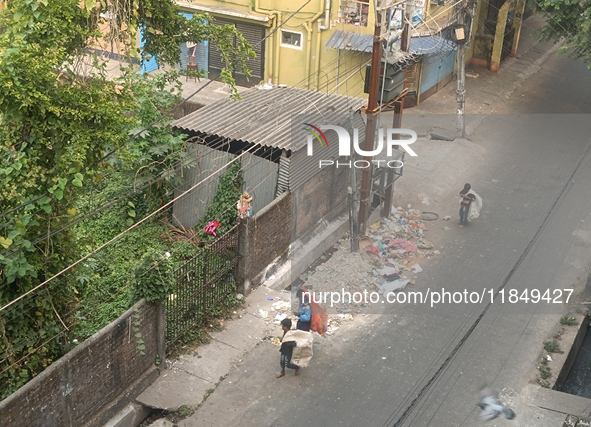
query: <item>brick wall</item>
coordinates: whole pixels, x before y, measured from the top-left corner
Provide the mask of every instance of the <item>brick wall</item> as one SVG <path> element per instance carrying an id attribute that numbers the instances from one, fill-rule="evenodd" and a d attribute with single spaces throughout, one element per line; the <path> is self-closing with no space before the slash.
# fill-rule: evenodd
<path id="1" fill-rule="evenodd" d="M 256 276 L 278 257 L 285 255 L 289 248 L 290 242 L 291 212 L 291 195 L 287 191 L 262 210 L 257 213 L 250 221 L 251 233 L 251 249 L 252 253 L 251 260 L 251 278 Z"/>
<path id="2" fill-rule="evenodd" d="M 142 300 L 115 321 L 91 337 L 54 363 L 37 377 L 6 399 L 0 402 L 0 417 L 2 425 L 14 427 L 88 427 L 101 426 L 132 400 L 157 377 L 158 371 L 155 362 L 157 352 L 164 358 L 163 305 L 149 304 Z M 146 348 L 143 357 L 136 349 L 136 340 L 132 327 L 134 308 L 138 310 L 141 325 L 139 326 Z"/>
<path id="3" fill-rule="evenodd" d="M 290 192 L 285 192 L 251 218 L 240 220 L 238 227 L 238 237 L 239 243 L 236 276 L 239 292 L 249 294 L 251 284 L 257 286 L 265 279 L 262 274 L 270 264 L 279 259 L 287 259 L 290 244 L 291 208 L 291 196 Z"/>

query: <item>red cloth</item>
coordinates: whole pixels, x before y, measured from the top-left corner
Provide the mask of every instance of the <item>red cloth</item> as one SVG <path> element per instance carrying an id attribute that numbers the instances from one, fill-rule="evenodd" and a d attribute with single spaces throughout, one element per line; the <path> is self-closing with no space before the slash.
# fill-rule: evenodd
<path id="1" fill-rule="evenodd" d="M 327 330 L 328 318 L 321 306 L 313 301 L 310 301 L 311 319 L 310 330 L 316 331 L 319 334 L 324 337 Z M 304 293 L 308 291 L 306 287 L 302 285 L 300 288 Z"/>

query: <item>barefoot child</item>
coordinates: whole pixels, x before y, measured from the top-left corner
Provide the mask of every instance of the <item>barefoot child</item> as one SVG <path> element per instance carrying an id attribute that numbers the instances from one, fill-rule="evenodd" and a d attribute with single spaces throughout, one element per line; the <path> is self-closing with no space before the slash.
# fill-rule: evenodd
<path id="1" fill-rule="evenodd" d="M 281 367 L 281 373 L 276 376 L 278 378 L 285 376 L 285 368 L 295 369 L 295 375 L 299 375 L 299 367 L 296 365 L 291 363 L 293 349 L 296 345 L 296 341 L 284 341 L 281 345 L 280 351 L 281 355 L 280 363 Z M 281 322 L 281 327 L 284 332 L 282 339 L 282 342 L 286 334 L 292 328 L 292 323 L 290 319 L 283 319 Z"/>

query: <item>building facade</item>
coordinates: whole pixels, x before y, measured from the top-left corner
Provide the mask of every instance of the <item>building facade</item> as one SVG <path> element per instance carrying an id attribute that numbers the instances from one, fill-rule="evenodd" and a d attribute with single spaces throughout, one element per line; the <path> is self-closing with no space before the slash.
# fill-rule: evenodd
<path id="1" fill-rule="evenodd" d="M 372 0 L 313 0 L 308 3 L 285 0 L 236 0 L 231 3 L 220 0 L 200 0 L 199 2 L 177 1 L 178 9 L 189 18 L 195 13 L 208 12 L 212 18 L 210 25 L 234 25 L 252 46 L 258 56 L 247 64 L 253 75 L 248 79 L 237 71 L 234 76 L 238 85 L 248 87 L 265 83 L 365 98 L 364 87 L 366 78 L 364 66 L 370 62 L 376 12 Z M 451 81 L 456 69 L 457 48 L 451 40 L 457 18 L 457 8 L 460 3 L 449 0 L 415 0 L 412 20 L 410 52 L 421 56 L 421 60 L 407 65 L 405 86 L 408 90 L 406 106 L 413 106 L 426 99 Z M 465 23 L 470 41 L 466 46 L 465 59 L 467 63 L 497 71 L 503 59 L 516 54 L 525 2 L 519 0 L 466 0 L 465 5 L 472 12 Z M 187 60 L 196 62 L 198 69 L 207 71 L 209 79 L 217 77 L 225 65 L 214 44 L 202 43 L 196 46 L 181 46 L 183 59 L 182 68 L 186 68 Z M 393 31 L 401 28 L 401 5 L 388 7 L 397 3 L 393 0 L 381 1 L 389 28 Z M 157 68 L 157 64 L 150 62 L 142 69 L 148 72 Z"/>

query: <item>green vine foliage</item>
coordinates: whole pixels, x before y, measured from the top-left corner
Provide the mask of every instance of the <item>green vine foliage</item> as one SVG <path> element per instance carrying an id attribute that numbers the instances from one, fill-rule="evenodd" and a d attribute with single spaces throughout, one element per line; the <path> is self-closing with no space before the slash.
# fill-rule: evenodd
<path id="1" fill-rule="evenodd" d="M 578 59 L 581 58 L 587 63 L 588 68 L 591 68 L 591 6 L 589 2 L 585 2 L 566 0 L 530 0 L 529 4 L 532 8 L 537 9 L 542 12 L 546 20 L 546 25 L 533 33 L 543 40 L 550 40 L 556 43 L 566 39 L 567 44 L 560 48 L 560 51 Z"/>
<path id="2" fill-rule="evenodd" d="M 148 302 L 157 302 L 169 296 L 175 283 L 172 264 L 169 259 L 171 255 L 152 250 L 143 255 L 139 263 L 134 272 L 135 282 L 132 296 L 133 302 L 136 302 L 145 297 Z"/>
<path id="3" fill-rule="evenodd" d="M 242 193 L 241 189 L 244 183 L 244 181 L 240 167 L 240 162 L 236 161 L 230 165 L 228 169 L 220 178 L 217 189 L 211 204 L 206 208 L 206 212 L 204 217 L 195 227 L 199 234 L 201 240 L 205 241 L 214 239 L 214 236 L 206 234 L 203 230 L 209 221 L 216 220 L 220 222 L 220 226 L 216 232 L 218 236 L 223 235 L 237 223 L 237 209 L 236 205 Z"/>
<path id="4" fill-rule="evenodd" d="M 166 108 L 178 101 L 179 73 L 165 73 L 156 77 L 139 76 L 130 67 L 119 80 L 109 80 L 105 65 L 95 56 L 94 67 L 86 74 L 80 74 L 80 64 L 96 41 L 106 36 L 98 30 L 106 25 L 101 15 L 115 7 L 127 13 L 118 14 L 109 34 L 123 43 L 125 52 L 136 52 L 136 31 L 142 25 L 146 30 L 143 54 L 156 56 L 162 64 L 174 65 L 180 62 L 180 42 L 209 39 L 221 48 L 228 67 L 223 78 L 236 92 L 230 72 L 254 56 L 252 49 L 235 29 L 203 24 L 209 17 L 197 14 L 191 21 L 184 18 L 170 0 L 152 0 L 105 2 L 70 0 L 10 0 L 0 12 L 0 194 L 0 307 L 5 305 L 47 280 L 171 199 L 186 155 L 183 135 L 172 135 L 167 119 L 130 141 L 130 136 L 152 123 Z M 165 229 L 155 219 L 121 241 L 53 280 L 39 290 L 0 312 L 0 398 L 5 398 L 72 348 L 76 340 L 87 337 L 128 309 L 131 298 L 130 272 L 149 248 L 177 250 L 170 263 L 176 265 L 188 257 L 193 249 L 186 243 L 166 243 L 160 237 Z M 114 196 L 116 200 L 131 191 L 131 195 L 97 213 Z M 230 36 L 241 42 L 232 46 L 223 44 Z"/>

